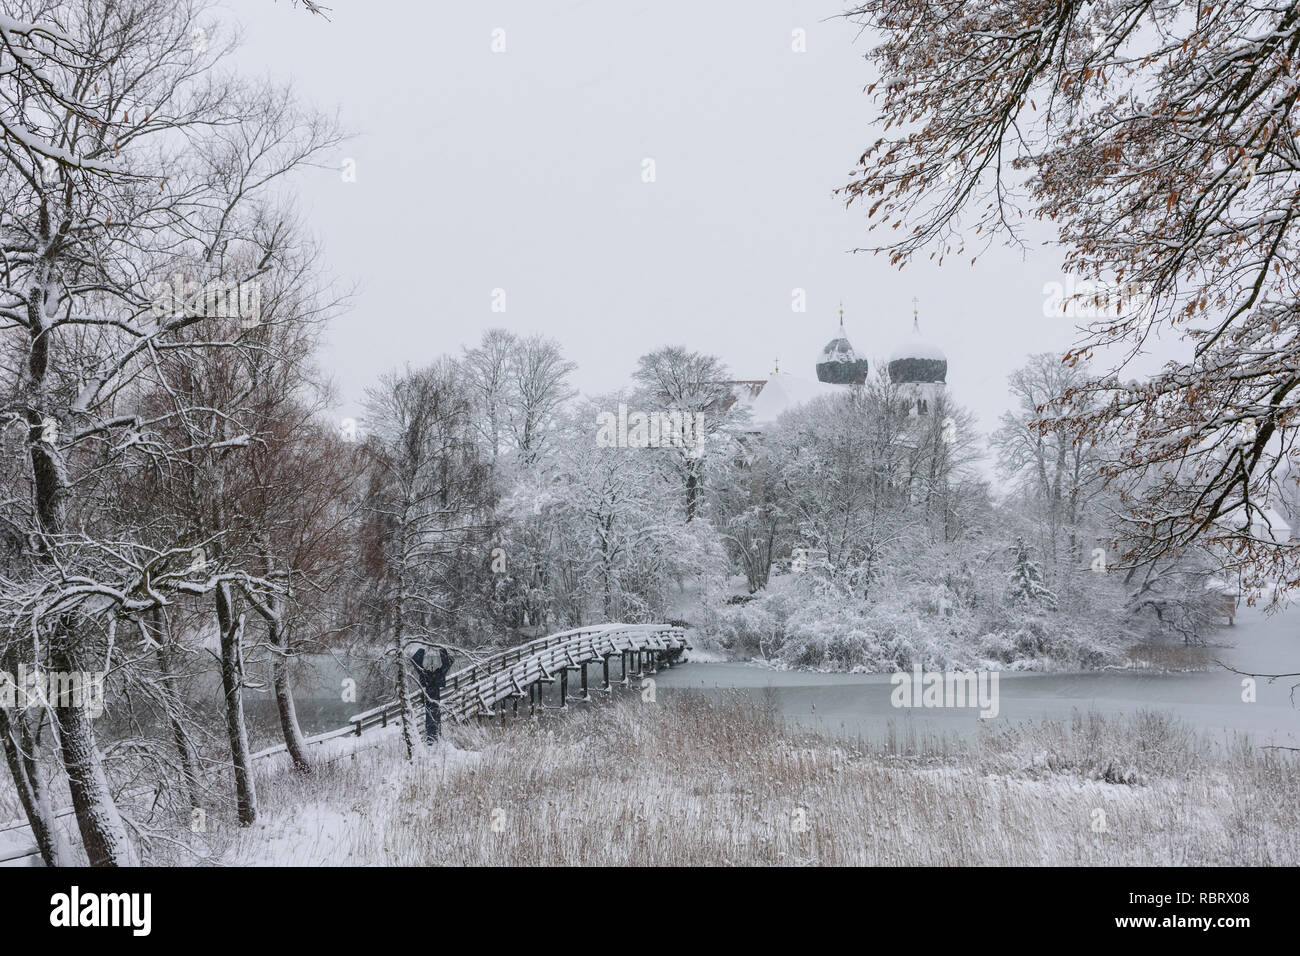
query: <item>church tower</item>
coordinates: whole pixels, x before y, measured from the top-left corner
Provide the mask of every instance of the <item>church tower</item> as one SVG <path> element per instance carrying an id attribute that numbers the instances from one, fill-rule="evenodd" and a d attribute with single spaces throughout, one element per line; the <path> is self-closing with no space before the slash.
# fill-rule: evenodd
<path id="1" fill-rule="evenodd" d="M 909 414 L 927 415 L 934 409 L 936 401 L 946 388 L 947 359 L 943 351 L 937 346 L 927 341 L 921 336 L 915 298 L 912 337 L 892 353 L 888 363 L 888 371 L 892 383 L 897 386 L 908 404 Z"/>
<path id="2" fill-rule="evenodd" d="M 859 357 L 846 336 L 844 327 L 842 302 L 839 312 L 839 326 L 834 336 L 821 351 L 816 364 L 817 379 L 822 383 L 840 385 L 860 385 L 865 382 L 868 371 L 868 363 L 865 358 Z"/>

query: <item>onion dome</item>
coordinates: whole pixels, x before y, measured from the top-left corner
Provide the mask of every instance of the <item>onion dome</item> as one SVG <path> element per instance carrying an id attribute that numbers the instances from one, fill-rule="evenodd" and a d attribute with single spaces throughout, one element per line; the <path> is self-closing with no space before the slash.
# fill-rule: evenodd
<path id="1" fill-rule="evenodd" d="M 843 310 L 841 306 L 840 313 L 840 324 L 833 337 L 821 351 L 816 366 L 817 379 L 823 383 L 841 385 L 860 385 L 865 382 L 868 371 L 868 363 L 865 358 L 859 357 L 846 336 L 843 324 Z"/>
<path id="2" fill-rule="evenodd" d="M 890 355 L 888 366 L 888 371 L 892 382 L 896 384 L 946 384 L 947 358 L 940 348 L 922 337 L 919 330 L 919 323 L 914 309 L 914 322 L 913 335 Z"/>

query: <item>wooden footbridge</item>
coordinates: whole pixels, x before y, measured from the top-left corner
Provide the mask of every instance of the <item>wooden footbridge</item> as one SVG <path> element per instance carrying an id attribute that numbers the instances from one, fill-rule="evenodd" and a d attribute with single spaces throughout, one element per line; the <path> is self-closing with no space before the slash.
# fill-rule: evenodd
<path id="1" fill-rule="evenodd" d="M 447 676 L 440 701 L 443 718 L 462 722 L 477 718 L 518 716 L 521 702 L 527 697 L 530 716 L 542 709 L 565 709 L 571 701 L 590 701 L 589 667 L 600 666 L 602 682 L 599 691 L 611 692 L 615 683 L 629 686 L 631 681 L 678 663 L 683 652 L 690 649 L 682 628 L 665 624 L 627 624 L 613 623 L 580 628 L 551 635 L 507 650 Z M 351 717 L 351 731 L 358 736 L 367 728 L 400 719 L 401 705 L 396 700 Z M 559 683 L 558 704 L 545 702 L 547 687 Z M 423 702 L 423 692 L 418 688 L 408 695 L 408 705 L 415 708 Z M 571 696 L 568 689 L 571 673 L 579 680 L 580 693 Z M 611 659 L 619 658 L 617 676 L 611 679 Z"/>

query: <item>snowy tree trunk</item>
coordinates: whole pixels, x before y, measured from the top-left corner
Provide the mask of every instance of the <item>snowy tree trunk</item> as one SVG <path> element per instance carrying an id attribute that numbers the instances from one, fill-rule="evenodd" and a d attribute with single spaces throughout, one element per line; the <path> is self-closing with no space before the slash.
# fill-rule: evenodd
<path id="1" fill-rule="evenodd" d="M 407 759 L 412 760 L 414 751 L 410 723 L 410 710 L 407 700 L 404 653 L 405 551 L 404 546 L 401 556 L 402 563 L 399 570 L 398 585 L 394 611 L 395 689 L 400 708 L 402 738 Z M 403 529 L 403 546 L 405 542 L 405 534 Z"/>
<path id="2" fill-rule="evenodd" d="M 200 790 L 196 753 L 181 718 L 180 697 L 176 687 L 176 677 L 171 636 L 161 608 L 155 608 L 151 613 L 158 645 L 156 653 L 162 680 L 164 703 L 172 736 L 177 749 L 190 807 L 198 807 Z"/>
<path id="3" fill-rule="evenodd" d="M 613 558 L 610 552 L 609 536 L 612 530 L 612 520 L 606 519 L 601 538 L 601 544 L 602 560 L 601 564 L 602 576 L 602 605 L 604 620 L 609 621 L 614 620 L 613 597 Z"/>
<path id="4" fill-rule="evenodd" d="M 312 768 L 306 752 L 306 744 L 297 717 L 288 671 L 288 647 L 287 631 L 279 614 L 277 603 L 273 601 L 271 606 L 273 617 L 268 619 L 268 635 L 273 648 L 273 683 L 278 712 L 285 743 L 296 771 L 303 774 L 311 774 Z"/>
<path id="5" fill-rule="evenodd" d="M 68 776 L 70 793 L 85 851 L 91 866 L 136 866 L 139 862 L 136 850 L 128 838 L 125 826 L 112 798 L 94 736 L 91 718 L 85 707 L 73 705 L 52 708 L 59 726 L 64 766 Z M 75 673 L 80 669 L 62 646 L 51 655 L 51 670 Z"/>
<path id="6" fill-rule="evenodd" d="M 6 757 L 20 800 L 44 862 L 48 866 L 53 867 L 67 864 L 65 847 L 56 827 L 47 789 L 37 757 L 36 744 L 23 715 L 19 712 L 16 725 L 4 708 L 0 708 L 0 732 Z"/>
<path id="7" fill-rule="evenodd" d="M 138 861 L 107 784 L 89 715 L 82 706 L 54 707 L 53 712 L 58 722 L 65 769 L 79 828 L 90 863 L 97 866 L 135 865 Z M 52 537 L 64 533 L 67 525 L 66 502 L 71 482 L 63 455 L 49 442 L 34 441 L 30 445 L 35 503 L 41 529 Z M 43 385 L 48 369 L 48 335 L 38 334 L 33 339 L 29 370 L 30 379 L 43 387 L 34 387 L 28 419 L 33 430 L 39 429 L 44 418 Z M 65 620 L 57 626 L 51 640 L 51 670 L 76 672 L 71 660 L 78 635 L 74 621 Z M 34 290 L 29 305 L 32 329 L 42 329 L 43 304 L 40 290 Z"/>
<path id="8" fill-rule="evenodd" d="M 256 795 L 251 764 L 251 756 L 242 701 L 243 675 L 241 643 L 244 619 L 236 616 L 230 586 L 224 582 L 216 588 L 216 603 L 220 635 L 222 683 L 226 701 L 226 720 L 235 777 L 238 818 L 241 825 L 246 826 L 254 822 L 257 814 Z"/>

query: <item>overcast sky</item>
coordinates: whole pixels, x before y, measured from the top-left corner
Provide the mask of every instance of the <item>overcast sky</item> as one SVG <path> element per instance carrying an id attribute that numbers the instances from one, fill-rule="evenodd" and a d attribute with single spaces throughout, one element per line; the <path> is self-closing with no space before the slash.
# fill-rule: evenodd
<path id="1" fill-rule="evenodd" d="M 603 3 L 596 0 L 400 3 L 389 0 L 334 0 L 329 22 L 279 0 L 230 0 L 229 15 L 247 31 L 236 63 L 242 71 L 292 79 L 301 97 L 340 117 L 358 136 L 337 156 L 356 163 L 356 182 L 346 183 L 338 169 L 317 172 L 301 182 L 302 203 L 333 273 L 360 288 L 353 307 L 332 326 L 324 359 L 340 388 L 344 414 L 354 414 L 365 387 L 386 369 L 460 350 L 493 325 L 554 336 L 579 367 L 574 384 L 590 393 L 624 386 L 639 354 L 668 343 L 718 354 L 738 378 L 764 378 L 779 357 L 781 370 L 813 377 L 815 357 L 832 333 L 842 299 L 849 338 L 876 366 L 910 330 L 913 297 L 918 297 L 922 331 L 948 352 L 950 391 L 990 430 L 1008 404 L 1005 377 L 1031 352 L 1063 349 L 1075 339 L 1074 319 L 1043 317 L 1044 284 L 1062 278 L 1054 248 L 994 249 L 978 260 L 890 269 L 882 257 L 849 252 L 870 242 L 863 210 L 848 211 L 831 191 L 847 182 L 856 158 L 873 138 L 866 37 L 837 15 L 841 6 L 816 1 Z M 791 311 L 793 289 L 806 289 L 807 313 Z M 492 312 L 493 289 L 505 289 L 505 313 Z M 806 30 L 806 53 L 792 50 L 794 30 Z M 504 30 L 505 53 L 492 52 L 495 30 Z M 642 181 L 645 159 L 654 160 L 655 182 Z"/>

